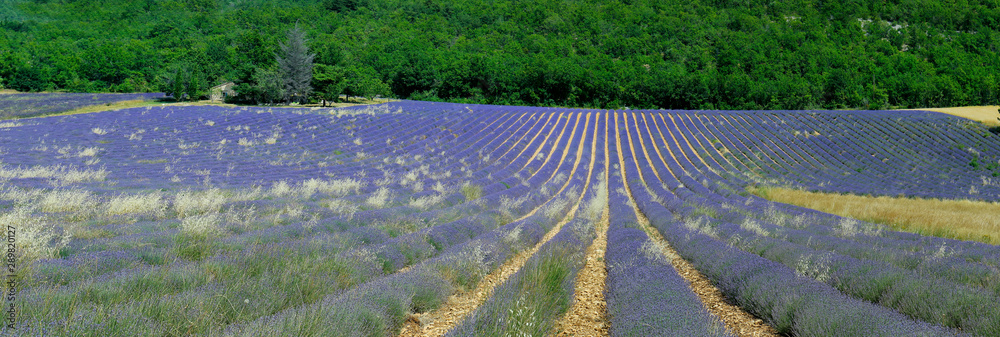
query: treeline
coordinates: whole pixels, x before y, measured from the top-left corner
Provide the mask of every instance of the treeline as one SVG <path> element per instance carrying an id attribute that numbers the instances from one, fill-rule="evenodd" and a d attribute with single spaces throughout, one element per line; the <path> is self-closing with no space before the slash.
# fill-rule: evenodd
<path id="1" fill-rule="evenodd" d="M 993 0 L 873 0 L 821 1 L 700 0 L 686 1 L 625 0 L 614 1 L 356 0 L 293 1 L 235 0 L 77 0 L 12 0 L 0 5 L 0 86 L 23 91 L 130 92 L 167 91 L 175 77 L 205 87 L 232 80 L 247 91 L 278 71 L 276 56 L 287 32 L 298 22 L 307 35 L 309 51 L 315 54 L 312 101 L 337 94 L 394 96 L 400 98 L 503 104 L 602 107 L 726 109 L 792 109 L 921 107 L 997 104 L 1000 100 L 1000 10 Z"/>

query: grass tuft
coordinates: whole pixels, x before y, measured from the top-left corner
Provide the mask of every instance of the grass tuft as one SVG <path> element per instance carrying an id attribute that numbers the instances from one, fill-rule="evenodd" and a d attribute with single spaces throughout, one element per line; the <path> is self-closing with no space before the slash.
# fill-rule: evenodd
<path id="1" fill-rule="evenodd" d="M 481 186 L 469 183 L 462 184 L 461 191 L 465 197 L 467 201 L 477 200 L 483 196 L 483 190 Z"/>

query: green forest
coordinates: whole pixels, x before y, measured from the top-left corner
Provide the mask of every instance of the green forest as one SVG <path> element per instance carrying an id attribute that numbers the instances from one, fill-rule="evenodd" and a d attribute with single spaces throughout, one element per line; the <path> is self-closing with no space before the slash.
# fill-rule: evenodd
<path id="1" fill-rule="evenodd" d="M 325 94 L 380 95 L 394 98 L 497 104 L 617 108 L 710 109 L 877 109 L 999 104 L 1000 96 L 1000 0 L 770 0 L 610 1 L 584 0 L 276 0 L 4 0 L 0 7 L 0 87 L 22 91 L 114 92 L 166 91 L 178 78 L 203 88 L 231 80 L 242 89 L 274 73 L 279 46 L 297 23 L 306 34 L 308 50 L 314 54 L 313 101 Z"/>

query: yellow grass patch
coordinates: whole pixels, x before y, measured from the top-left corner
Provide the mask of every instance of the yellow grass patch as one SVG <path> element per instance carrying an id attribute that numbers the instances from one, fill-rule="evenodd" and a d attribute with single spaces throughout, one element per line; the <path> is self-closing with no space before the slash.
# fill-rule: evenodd
<path id="1" fill-rule="evenodd" d="M 786 203 L 865 221 L 887 225 L 896 230 L 926 235 L 970 241 L 976 241 L 996 245 L 1000 244 L 1000 203 L 979 201 L 902 198 L 882 196 L 878 197 L 810 192 L 784 188 L 770 187 L 772 188 L 750 188 L 749 192 L 772 201 Z"/>
<path id="2" fill-rule="evenodd" d="M 366 98 L 360 97 L 353 97 L 344 102 L 327 102 L 325 107 L 347 107 L 361 105 L 366 105 L 379 104 L 386 103 L 394 101 L 393 100 L 382 98 L 377 98 L 370 100 Z M 309 104 L 303 106 L 314 107 L 318 107 L 322 104 Z"/>
<path id="3" fill-rule="evenodd" d="M 237 107 L 238 105 L 207 100 L 191 102 L 166 103 L 153 100 L 129 100 L 89 106 L 53 114 L 48 114 L 40 116 L 26 117 L 29 118 L 38 118 L 56 116 L 61 116 L 109 111 L 148 106 L 202 106 L 207 105 L 229 107 Z M 394 100 L 382 98 L 378 98 L 371 100 L 363 98 L 351 98 L 348 102 L 340 103 L 327 103 L 326 108 L 338 108 L 365 105 L 373 105 L 391 102 Z M 306 107 L 319 108 L 321 104 L 309 104 L 305 105 L 275 106 L 267 106 L 270 108 L 301 108 Z M 16 93 L 16 91 L 6 92 L 0 91 L 0 93 Z"/>
<path id="4" fill-rule="evenodd" d="M 910 110 L 919 110 L 939 112 L 948 114 L 981 122 L 987 125 L 994 126 L 1000 126 L 1000 121 L 996 120 L 1000 115 L 998 111 L 999 106 L 993 105 L 991 106 L 972 106 L 962 107 L 940 108 L 907 109 Z"/>
<path id="5" fill-rule="evenodd" d="M 37 116 L 40 117 L 45 117 L 69 115 L 90 113 L 116 110 L 160 104 L 160 103 L 154 101 L 138 100 L 130 100 L 126 101 L 122 101 L 83 107 L 51 115 Z"/>

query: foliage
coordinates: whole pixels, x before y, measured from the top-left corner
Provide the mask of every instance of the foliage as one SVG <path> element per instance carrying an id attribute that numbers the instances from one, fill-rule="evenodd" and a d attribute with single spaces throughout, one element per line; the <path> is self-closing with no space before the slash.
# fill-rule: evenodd
<path id="1" fill-rule="evenodd" d="M 992 133 L 1000 135 L 1000 125 L 992 127 L 989 129 Z M 998 117 L 997 119 L 999 123 L 1000 121 L 1000 117 Z M 1000 109 L 998 109 L 998 113 L 1000 113 Z"/>
<path id="2" fill-rule="evenodd" d="M 177 101 L 185 101 L 183 100 L 194 101 L 199 100 L 207 95 L 205 80 L 199 71 L 190 69 L 186 67 L 179 67 L 174 70 L 173 74 L 168 77 L 164 80 L 165 84 L 165 88 L 164 92 L 169 96 L 173 97 Z"/>
<path id="3" fill-rule="evenodd" d="M 329 101 L 333 101 L 337 100 L 344 90 L 346 86 L 346 74 L 343 68 L 324 64 L 315 64 L 313 68 L 312 81 L 312 85 L 315 89 L 312 94 L 316 99 L 322 101 L 324 105 Z"/>
<path id="4" fill-rule="evenodd" d="M 254 71 L 251 82 L 236 85 L 234 89 L 238 94 L 231 99 L 237 102 L 243 102 L 259 104 L 274 104 L 282 101 L 287 97 L 284 80 L 279 70 L 272 67 L 273 68 L 259 68 Z"/>
<path id="5" fill-rule="evenodd" d="M 323 0 L 322 5 L 325 9 L 336 12 L 344 12 L 353 11 L 368 4 L 366 0 Z"/>
<path id="6" fill-rule="evenodd" d="M 313 60 L 316 54 L 310 54 L 306 45 L 306 40 L 305 33 L 297 24 L 294 28 L 290 30 L 287 35 L 288 41 L 279 45 L 281 52 L 277 57 L 277 63 L 282 77 L 284 81 L 285 97 L 286 101 L 305 102 L 312 91 L 311 82 L 313 74 Z"/>
<path id="7" fill-rule="evenodd" d="M 371 67 L 361 66 L 363 67 L 352 67 L 347 70 L 349 75 L 347 83 L 346 94 L 354 96 L 362 96 L 371 99 L 377 96 L 387 96 L 391 94 L 391 88 L 379 78 L 378 73 Z"/>
<path id="8" fill-rule="evenodd" d="M 990 1 L 970 0 L 957 7 L 940 0 L 900 2 L 869 0 L 845 3 L 811 0 L 769 3 L 697 0 L 684 2 L 637 1 L 456 1 L 392 0 L 384 3 L 359 0 L 266 1 L 21 1 L 5 2 L 1 10 L 0 75 L 6 87 L 23 91 L 63 90 L 78 91 L 165 91 L 172 70 L 163 65 L 190 64 L 201 70 L 208 85 L 227 79 L 243 84 L 251 83 L 258 68 L 274 67 L 283 35 L 299 21 L 318 63 L 362 70 L 363 76 L 343 90 L 365 96 L 390 94 L 397 97 L 502 104 L 602 107 L 729 109 L 826 109 L 992 105 L 1000 102 L 999 9 Z"/>

